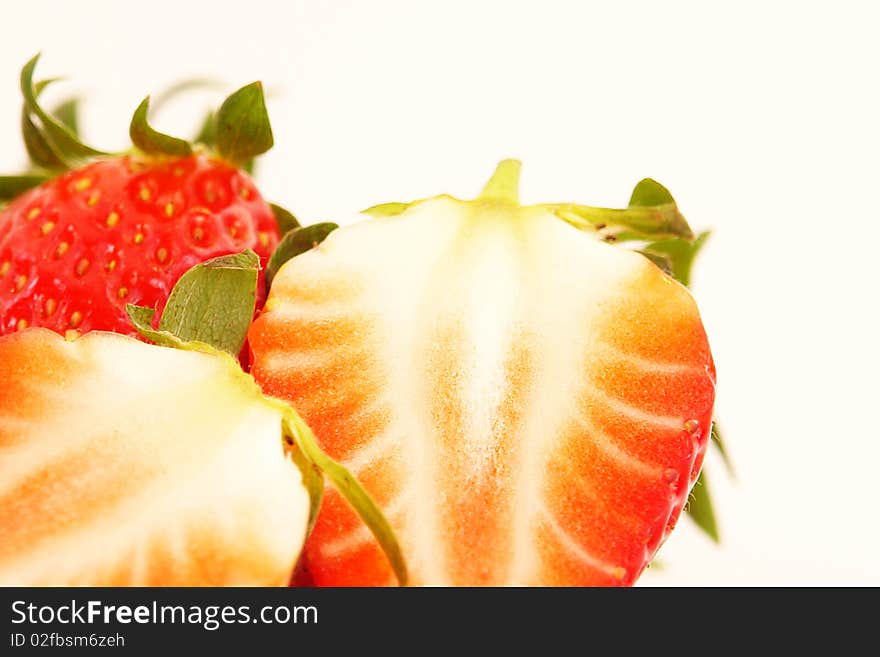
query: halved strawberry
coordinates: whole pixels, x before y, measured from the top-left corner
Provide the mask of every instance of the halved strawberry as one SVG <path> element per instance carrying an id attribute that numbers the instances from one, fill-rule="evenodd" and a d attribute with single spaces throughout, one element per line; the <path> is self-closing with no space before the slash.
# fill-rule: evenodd
<path id="1" fill-rule="evenodd" d="M 288 581 L 307 531 L 310 503 L 301 472 L 284 450 L 281 409 L 261 395 L 259 389 L 228 355 L 168 349 L 112 333 L 92 332 L 71 342 L 46 329 L 31 329 L 0 338 L 0 573 L 2 585 L 283 585 Z"/>
<path id="2" fill-rule="evenodd" d="M 696 306 L 688 291 L 640 254 L 602 243 L 614 239 L 693 236 L 675 206 L 663 198 L 616 211 L 564 204 L 523 207 L 517 201 L 518 162 L 506 161 L 478 199 L 467 202 L 443 196 L 412 204 L 387 204 L 368 211 L 377 218 L 333 232 L 319 247 L 291 260 L 275 276 L 266 309 L 249 331 L 254 376 L 265 392 L 292 401 L 328 451 L 358 475 L 386 513 L 401 540 L 414 583 L 433 585 L 617 585 L 633 583 L 671 530 L 699 472 L 710 429 L 715 385 L 714 365 Z M 372 585 L 392 582 L 387 561 L 341 497 L 329 494 L 306 550 L 309 571 L 318 585 Z M 642 196 L 668 192 L 648 180 Z"/>
<path id="3" fill-rule="evenodd" d="M 304 538 L 313 523 L 322 498 L 324 473 L 352 503 L 387 550 L 401 582 L 407 581 L 404 562 L 389 525 L 355 479 L 317 447 L 313 434 L 293 409 L 280 400 L 267 398 L 233 358 L 241 349 L 254 309 L 260 259 L 252 251 L 211 260 L 188 271 L 175 286 L 157 329 L 151 326 L 154 309 L 129 305 L 126 312 L 143 337 L 164 346 L 153 346 L 119 334 L 95 331 L 69 341 L 46 329 L 31 328 L 0 338 L 0 542 L 0 585 L 56 585 L 287 585 Z"/>

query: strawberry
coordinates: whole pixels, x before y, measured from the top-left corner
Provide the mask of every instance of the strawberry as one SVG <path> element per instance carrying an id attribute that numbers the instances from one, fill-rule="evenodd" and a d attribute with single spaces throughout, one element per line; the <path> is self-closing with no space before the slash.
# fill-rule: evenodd
<path id="1" fill-rule="evenodd" d="M 266 397 L 232 357 L 240 352 L 254 309 L 259 261 L 253 251 L 211 260 L 188 271 L 173 290 L 158 328 L 152 328 L 154 309 L 129 305 L 126 312 L 151 345 L 124 335 L 100 331 L 64 338 L 44 328 L 29 328 L 0 338 L 0 556 L 0 585 L 287 585 L 321 499 L 324 473 L 356 507 L 390 553 L 403 582 L 406 570 L 388 525 L 355 480 L 317 448 L 312 433 L 290 406 Z"/>
<path id="2" fill-rule="evenodd" d="M 262 397 L 253 383 L 229 357 L 157 347 L 120 335 L 95 331 L 71 342 L 46 329 L 31 329 L 0 338 L 0 363 L 5 375 L 0 380 L 0 525 L 0 585 L 283 585 L 291 574 L 307 529 L 310 500 L 299 471 L 282 447 L 280 411 Z"/>
<path id="3" fill-rule="evenodd" d="M 518 162 L 505 161 L 478 199 L 464 202 L 445 195 L 411 204 L 391 203 L 366 211 L 374 218 L 333 232 L 320 246 L 285 263 L 275 275 L 266 308 L 249 331 L 254 376 L 266 394 L 291 401 L 313 429 L 324 448 L 357 475 L 382 508 L 401 541 L 414 583 L 432 585 L 630 585 L 636 580 L 674 526 L 700 470 L 709 435 L 715 391 L 715 368 L 697 308 L 688 290 L 642 255 L 610 242 L 692 241 L 693 235 L 665 188 L 648 179 L 638 185 L 627 210 L 606 210 L 571 204 L 520 206 L 517 195 Z M 380 585 L 393 582 L 388 562 L 341 496 L 329 493 L 306 548 L 307 571 L 317 585 Z M 645 252 L 662 264 L 664 257 L 659 247 Z"/>
<path id="4" fill-rule="evenodd" d="M 22 186 L 44 179 L 40 185 L 19 195 L 0 212 L 0 336 L 30 326 L 46 327 L 59 332 L 101 330 L 137 335 L 125 312 L 129 302 L 161 311 L 175 282 L 193 265 L 218 256 L 254 249 L 265 266 L 281 235 L 272 208 L 264 201 L 243 166 L 273 144 L 259 82 L 246 86 L 228 98 L 216 115 L 216 152 L 192 146 L 186 141 L 158 133 L 147 124 L 148 98 L 136 110 L 130 130 L 136 151 L 113 157 L 82 145 L 69 129 L 41 108 L 36 97 L 46 83 L 31 84 L 36 57 L 22 70 L 25 140 L 33 159 L 45 169 L 43 175 L 4 179 L 1 187 L 18 193 Z M 264 295 L 258 286 L 258 310 Z"/>
<path id="5" fill-rule="evenodd" d="M 273 214 L 246 174 L 223 162 L 200 154 L 182 158 L 151 160 L 128 156 L 98 161 L 62 175 L 20 196 L 0 213 L 0 272 L 4 273 L 0 290 L 0 335 L 29 326 L 43 326 L 59 332 L 75 329 L 83 332 L 96 329 L 135 334 L 124 308 L 130 302 L 161 310 L 174 284 L 187 269 L 209 258 L 253 248 L 265 263 L 278 240 L 278 230 Z"/>

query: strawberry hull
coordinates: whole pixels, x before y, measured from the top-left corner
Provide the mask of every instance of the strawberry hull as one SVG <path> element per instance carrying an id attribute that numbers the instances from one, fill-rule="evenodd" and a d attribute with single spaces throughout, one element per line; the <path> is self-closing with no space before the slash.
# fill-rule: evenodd
<path id="1" fill-rule="evenodd" d="M 305 418 L 327 451 L 350 469 L 381 506 L 401 540 L 413 583 L 431 585 L 630 585 L 638 578 L 674 525 L 701 466 L 711 424 L 715 371 L 700 316 L 689 293 L 641 255 L 607 245 L 563 222 L 544 206 L 522 207 L 509 195 L 485 195 L 472 203 L 441 197 L 410 205 L 395 213 L 336 231 L 319 247 L 289 262 L 275 277 L 266 310 L 249 332 L 254 376 L 266 393 L 289 400 Z M 394 581 L 385 557 L 340 496 L 329 492 L 306 550 L 308 571 L 317 585 L 389 585 Z"/>

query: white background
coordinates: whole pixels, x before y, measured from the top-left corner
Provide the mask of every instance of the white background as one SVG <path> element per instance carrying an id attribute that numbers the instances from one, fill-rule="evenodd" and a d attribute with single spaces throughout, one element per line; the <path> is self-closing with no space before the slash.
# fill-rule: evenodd
<path id="1" fill-rule="evenodd" d="M 645 575 L 643 584 L 880 584 L 878 365 L 877 257 L 880 238 L 880 15 L 872 2 L 740 2 L 734 3 L 395 1 L 274 2 L 19 2 L 6 9 L 0 56 L 0 170 L 16 170 L 25 158 L 18 137 L 18 69 L 35 51 L 45 51 L 39 74 L 73 77 L 72 88 L 88 94 L 86 133 L 98 147 L 123 148 L 130 114 L 143 96 L 187 75 L 212 75 L 236 86 L 261 78 L 270 90 L 277 147 L 263 160 L 259 177 L 266 195 L 290 207 L 305 221 L 340 219 L 377 202 L 414 199 L 443 192 L 476 194 L 498 159 L 512 155 L 524 160 L 523 200 L 622 205 L 639 178 L 653 176 L 671 188 L 694 228 L 716 231 L 695 273 L 695 289 L 714 350 L 719 378 L 718 405 L 739 477 L 727 482 L 716 459 L 709 459 L 725 542 L 716 548 L 684 521 L 661 552 L 664 568 Z M 183 131 L 210 105 L 196 95 L 155 118 L 160 129 Z"/>

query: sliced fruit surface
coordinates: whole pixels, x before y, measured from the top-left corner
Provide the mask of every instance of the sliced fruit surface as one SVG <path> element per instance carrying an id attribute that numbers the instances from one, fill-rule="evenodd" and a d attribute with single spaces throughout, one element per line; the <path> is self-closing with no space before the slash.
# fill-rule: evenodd
<path id="1" fill-rule="evenodd" d="M 559 219 L 549 206 L 521 207 L 515 192 L 515 172 L 499 172 L 479 199 L 466 202 L 443 196 L 412 204 L 381 206 L 380 216 L 333 232 L 320 246 L 287 262 L 275 276 L 266 309 L 249 331 L 254 377 L 266 393 L 289 400 L 312 428 L 326 451 L 357 475 L 388 517 L 407 556 L 411 583 L 429 585 L 629 585 L 635 581 L 673 527 L 700 468 L 710 431 L 715 384 L 714 366 L 697 307 L 689 292 L 641 255 L 605 243 Z M 342 497 L 329 491 L 306 551 L 308 573 L 317 585 L 380 585 L 394 583 L 389 564 Z"/>
<path id="2" fill-rule="evenodd" d="M 307 530 L 310 502 L 300 470 L 284 451 L 281 408 L 264 398 L 254 383 L 229 355 L 172 349 L 149 345 L 122 335 L 94 331 L 70 342 L 47 329 L 28 329 L 0 339 L 0 551 L 0 585 L 285 585 L 294 569 Z"/>

